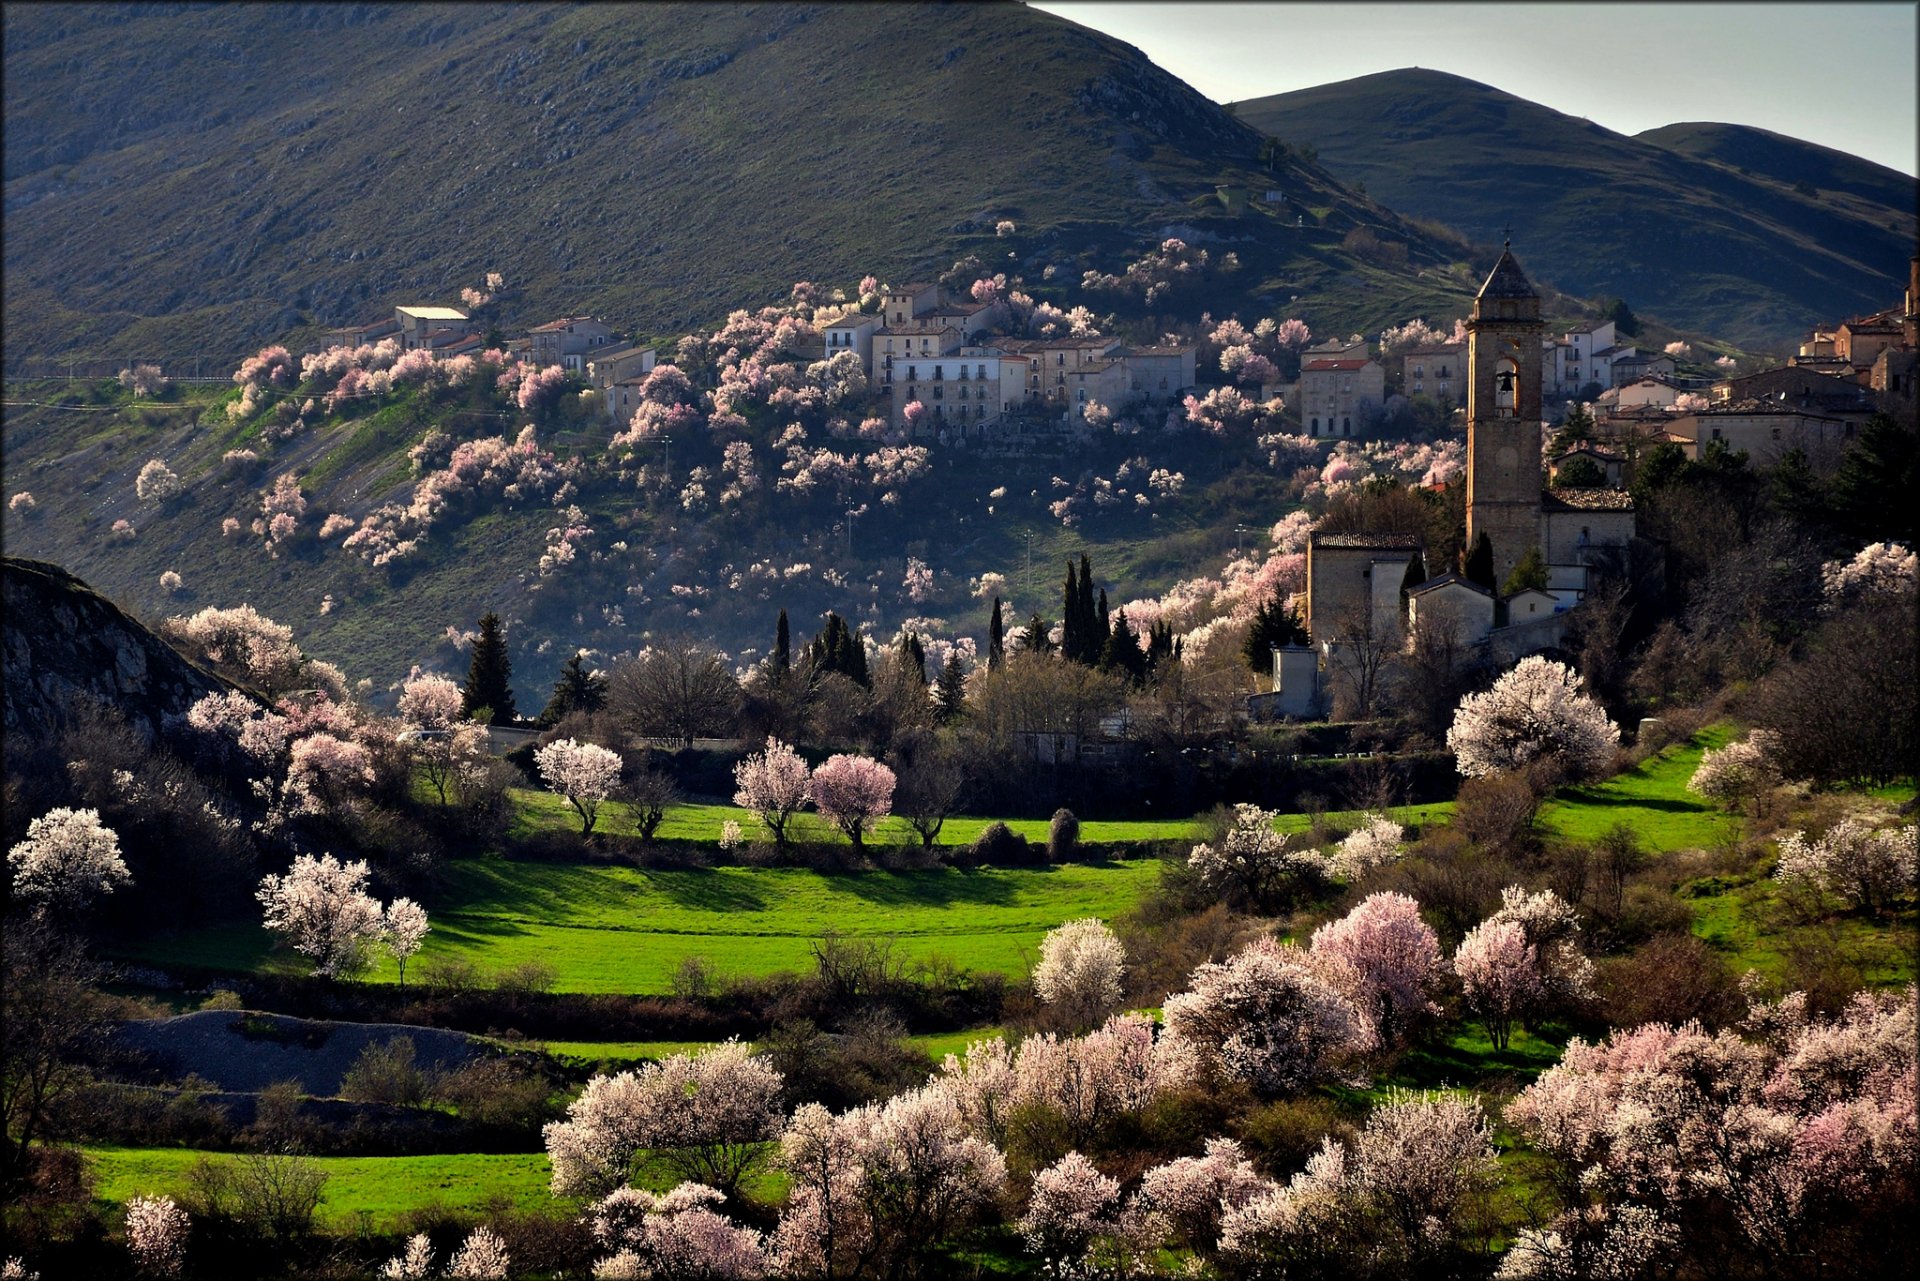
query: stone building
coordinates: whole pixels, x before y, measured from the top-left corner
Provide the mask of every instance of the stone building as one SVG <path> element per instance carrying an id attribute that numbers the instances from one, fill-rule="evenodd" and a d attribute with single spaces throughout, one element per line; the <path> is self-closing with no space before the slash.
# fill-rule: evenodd
<path id="1" fill-rule="evenodd" d="M 1504 251 L 1475 300 L 1468 323 L 1468 459 L 1466 545 L 1471 549 L 1483 533 L 1491 543 L 1497 581 L 1502 581 L 1540 540 L 1542 395 L 1540 299 L 1508 249 Z"/>

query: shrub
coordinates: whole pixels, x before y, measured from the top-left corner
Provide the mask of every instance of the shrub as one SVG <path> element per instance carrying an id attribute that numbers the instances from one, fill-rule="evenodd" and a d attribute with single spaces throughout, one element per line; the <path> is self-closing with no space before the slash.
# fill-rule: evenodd
<path id="1" fill-rule="evenodd" d="M 982 831 L 970 848 L 971 859 L 973 863 L 1000 866 L 1019 866 L 1034 862 L 1027 837 L 1013 831 L 1003 822 L 996 821 Z"/>
<path id="2" fill-rule="evenodd" d="M 399 1036 L 382 1043 L 370 1043 L 362 1051 L 343 1078 L 340 1092 L 342 1097 L 358 1101 L 414 1106 L 424 1103 L 428 1095 L 429 1079 L 415 1063 L 415 1048 L 411 1038 Z"/>
<path id="3" fill-rule="evenodd" d="M 1064 862 L 1071 859 L 1078 846 L 1080 831 L 1080 822 L 1071 810 L 1063 807 L 1056 810 L 1050 821 L 1046 851 L 1049 862 Z"/>

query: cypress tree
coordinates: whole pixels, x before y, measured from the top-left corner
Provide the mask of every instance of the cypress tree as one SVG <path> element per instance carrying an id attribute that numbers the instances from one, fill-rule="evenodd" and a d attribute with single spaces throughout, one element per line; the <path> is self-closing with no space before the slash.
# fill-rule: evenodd
<path id="1" fill-rule="evenodd" d="M 1105 631 L 1101 629 L 1097 613 L 1089 558 L 1084 552 L 1080 558 L 1079 594 L 1080 636 L 1079 662 L 1091 666 L 1098 662 L 1106 637 Z"/>
<path id="2" fill-rule="evenodd" d="M 1033 653 L 1045 655 L 1054 652 L 1054 646 L 1049 636 L 1052 624 L 1037 612 L 1030 619 L 1028 625 L 1028 647 Z"/>
<path id="3" fill-rule="evenodd" d="M 1427 579 L 1423 555 L 1417 551 L 1410 558 L 1400 588 L 1400 608 L 1403 619 L 1408 613 L 1410 592 L 1424 583 Z"/>
<path id="4" fill-rule="evenodd" d="M 496 612 L 490 610 L 479 621 L 479 633 L 474 642 L 467 682 L 463 690 L 462 715 L 470 717 L 479 709 L 490 709 L 490 724 L 507 724 L 518 718 L 511 686 L 511 664 L 504 638 L 504 627 Z"/>
<path id="5" fill-rule="evenodd" d="M 1503 595 L 1511 596 L 1521 591 L 1535 588 L 1544 589 L 1549 581 L 1548 569 L 1540 549 L 1537 545 L 1530 548 L 1522 559 L 1516 564 L 1504 586 Z"/>
<path id="6" fill-rule="evenodd" d="M 1498 586 L 1491 543 L 1485 531 L 1481 530 L 1476 536 L 1472 546 L 1465 558 L 1462 569 L 1462 576 L 1468 580 L 1485 587 L 1490 591 L 1497 591 Z"/>
<path id="7" fill-rule="evenodd" d="M 1078 606 L 1079 594 L 1074 563 L 1069 559 L 1063 594 L 1061 653 L 1064 658 L 1077 661 L 1081 651 L 1081 632 Z"/>
<path id="8" fill-rule="evenodd" d="M 786 609 L 782 608 L 779 612 L 777 624 L 773 660 L 776 671 L 783 674 L 791 670 L 791 648 L 789 622 Z"/>
<path id="9" fill-rule="evenodd" d="M 1161 619 L 1150 624 L 1148 636 L 1149 641 L 1146 656 L 1149 672 L 1158 671 L 1162 665 L 1172 658 L 1175 646 L 1171 623 Z"/>
<path id="10" fill-rule="evenodd" d="M 1099 649 L 1104 650 L 1107 639 L 1111 635 L 1112 626 L 1107 595 L 1103 587 L 1099 592 L 1095 635 Z"/>
<path id="11" fill-rule="evenodd" d="M 989 638 L 988 665 L 989 671 L 996 670 L 1005 662 L 1005 638 L 1001 599 L 995 595 L 989 625 Z"/>
<path id="12" fill-rule="evenodd" d="M 953 721 L 965 713 L 965 691 L 966 675 L 957 650 L 950 650 L 936 681 L 935 696 L 939 719 L 944 723 Z"/>

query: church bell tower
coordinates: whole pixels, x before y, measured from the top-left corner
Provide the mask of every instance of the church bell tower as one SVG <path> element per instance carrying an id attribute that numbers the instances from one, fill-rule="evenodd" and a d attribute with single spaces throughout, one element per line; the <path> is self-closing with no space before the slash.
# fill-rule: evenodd
<path id="1" fill-rule="evenodd" d="M 1468 324 L 1468 445 L 1466 539 L 1469 552 L 1484 531 L 1490 542 L 1498 582 L 1504 583 L 1516 564 L 1540 542 L 1541 482 L 1541 300 L 1506 247 L 1476 298 Z"/>

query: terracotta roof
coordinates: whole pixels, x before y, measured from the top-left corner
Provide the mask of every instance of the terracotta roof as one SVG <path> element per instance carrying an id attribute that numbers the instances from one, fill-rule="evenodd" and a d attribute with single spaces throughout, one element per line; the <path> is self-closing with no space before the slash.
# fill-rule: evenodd
<path id="1" fill-rule="evenodd" d="M 1601 489 L 1559 489 L 1546 492 L 1542 497 L 1542 510 L 1564 509 L 1568 510 L 1629 512 L 1633 510 L 1631 495 L 1624 491 Z"/>
<path id="2" fill-rule="evenodd" d="M 1521 298 L 1537 298 L 1538 294 L 1524 275 L 1509 249 L 1503 249 L 1503 253 L 1478 293 L 1475 297 L 1486 299 Z"/>
<path id="3" fill-rule="evenodd" d="M 1303 367 L 1306 372 L 1328 372 L 1355 371 L 1363 368 L 1372 362 L 1367 360 L 1353 359 L 1322 359 L 1309 362 Z"/>
<path id="4" fill-rule="evenodd" d="M 1314 532 L 1309 535 L 1309 546 L 1336 549 L 1415 550 L 1422 548 L 1422 541 L 1415 535 L 1393 533 L 1324 533 Z"/>
<path id="5" fill-rule="evenodd" d="M 1466 343 L 1448 343 L 1420 346 L 1404 350 L 1399 355 L 1406 357 L 1465 354 Z"/>
<path id="6" fill-rule="evenodd" d="M 565 317 L 536 326 L 529 330 L 530 333 L 555 332 L 562 330 L 568 326 L 580 323 L 596 323 L 592 316 L 577 316 Z"/>
<path id="7" fill-rule="evenodd" d="M 857 312 L 847 314 L 823 327 L 829 329 L 844 327 L 850 327 L 863 323 L 878 323 L 881 318 L 877 315 L 872 315 Z"/>

